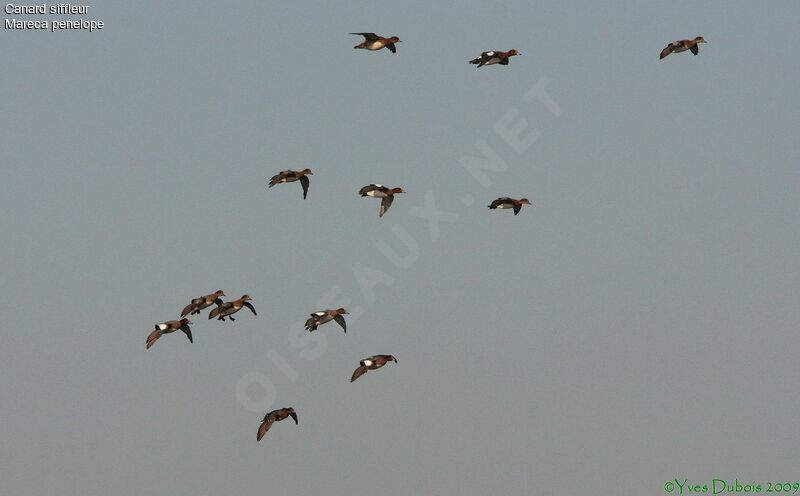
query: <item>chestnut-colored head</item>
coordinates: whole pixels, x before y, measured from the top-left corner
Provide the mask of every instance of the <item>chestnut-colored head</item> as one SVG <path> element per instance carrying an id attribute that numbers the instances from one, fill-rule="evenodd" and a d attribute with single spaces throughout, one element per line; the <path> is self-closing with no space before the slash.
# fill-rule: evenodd
<path id="1" fill-rule="evenodd" d="M 252 300 L 252 299 L 249 295 L 245 294 L 240 299 L 240 300 L 245 301 Z"/>
<path id="2" fill-rule="evenodd" d="M 512 49 L 508 52 L 508 56 L 515 56 L 520 55 L 522 54 L 515 49 Z"/>
<path id="3" fill-rule="evenodd" d="M 349 313 L 345 308 L 341 307 L 336 310 L 336 313 L 341 314 L 349 314 Z"/>
<path id="4" fill-rule="evenodd" d="M 399 187 L 394 187 L 396 188 L 392 188 L 391 193 L 393 194 L 402 193 L 406 193 L 403 189 Z"/>
<path id="5" fill-rule="evenodd" d="M 300 172 L 302 173 L 300 174 L 307 175 L 313 175 L 313 173 L 310 168 L 306 168 Z"/>
<path id="6" fill-rule="evenodd" d="M 403 42 L 397 36 L 393 36 L 387 40 L 392 43 L 396 43 Z"/>
<path id="7" fill-rule="evenodd" d="M 188 318 L 184 318 L 180 320 L 180 324 L 181 326 L 191 324 L 191 322 Z"/>
<path id="8" fill-rule="evenodd" d="M 222 290 L 218 290 L 213 294 L 219 297 L 220 296 L 228 296 Z"/>
<path id="9" fill-rule="evenodd" d="M 705 39 L 701 36 L 698 36 L 693 40 L 697 43 L 707 43 Z"/>
<path id="10" fill-rule="evenodd" d="M 519 203 L 522 204 L 531 205 L 530 201 L 526 198 L 523 198 L 519 200 Z"/>

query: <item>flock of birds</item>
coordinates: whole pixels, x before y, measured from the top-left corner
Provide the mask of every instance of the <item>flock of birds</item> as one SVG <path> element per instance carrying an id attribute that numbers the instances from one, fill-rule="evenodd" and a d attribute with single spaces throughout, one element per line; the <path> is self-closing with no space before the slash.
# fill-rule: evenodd
<path id="1" fill-rule="evenodd" d="M 236 300 L 225 302 L 220 298 L 227 295 L 219 289 L 213 293 L 193 299 L 182 311 L 180 320 L 172 320 L 156 324 L 146 340 L 146 349 L 151 348 L 162 335 L 181 330 L 193 344 L 193 339 L 188 315 L 195 315 L 209 307 L 216 305 L 209 313 L 208 319 L 226 320 L 235 321 L 234 315 L 246 306 L 254 315 L 258 315 L 247 293 Z M 401 187 L 392 188 L 379 184 L 369 184 L 358 190 L 361 197 L 382 198 L 378 217 L 383 217 L 391 206 L 396 193 L 406 193 Z M 317 311 L 311 314 L 305 324 L 305 329 L 311 333 L 321 325 L 334 320 L 347 333 L 347 326 L 344 316 L 349 312 L 344 308 Z M 281 171 L 270 179 L 268 183 L 269 188 L 279 184 L 294 182 L 300 182 L 303 193 L 303 200 L 307 198 L 310 183 L 309 176 L 314 174 L 310 169 L 306 168 L 300 171 L 288 170 Z M 364 36 L 364 41 L 353 48 L 375 51 L 385 48 L 396 54 L 396 44 L 402 42 L 396 35 L 388 38 L 365 32 L 349 34 Z M 271 411 L 265 414 L 257 431 L 257 441 L 261 440 L 275 422 L 291 417 L 298 425 L 298 417 L 293 407 L 288 407 Z M 520 55 L 516 49 L 505 51 L 486 51 L 468 62 L 479 67 L 487 65 L 508 65 L 510 57 Z M 378 370 L 390 362 L 398 363 L 394 355 L 376 355 L 361 360 L 351 377 L 351 383 L 371 370 Z M 660 60 L 671 54 L 690 51 L 696 56 L 699 52 L 699 43 L 706 43 L 702 35 L 690 40 L 680 40 L 669 43 L 660 53 Z M 488 205 L 488 209 L 513 209 L 515 216 L 519 213 L 523 205 L 532 205 L 527 198 L 516 199 L 508 197 L 499 197 Z"/>

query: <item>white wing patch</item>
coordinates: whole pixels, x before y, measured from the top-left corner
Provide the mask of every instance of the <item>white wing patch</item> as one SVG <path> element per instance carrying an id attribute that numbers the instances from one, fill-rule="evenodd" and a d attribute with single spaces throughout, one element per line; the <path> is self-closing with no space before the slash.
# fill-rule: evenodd
<path id="1" fill-rule="evenodd" d="M 370 366 L 374 363 L 370 360 L 364 360 L 363 363 L 366 366 Z"/>
<path id="2" fill-rule="evenodd" d="M 164 330 L 168 329 L 169 326 L 167 324 L 163 323 L 158 325 L 158 329 L 163 331 Z"/>
<path id="3" fill-rule="evenodd" d="M 493 51 L 486 52 L 485 56 L 490 56 L 490 57 L 494 55 L 495 53 L 494 51 Z"/>
<path id="4" fill-rule="evenodd" d="M 323 311 L 318 311 L 320 312 L 316 312 L 312 315 L 320 317 L 326 315 L 327 312 Z"/>

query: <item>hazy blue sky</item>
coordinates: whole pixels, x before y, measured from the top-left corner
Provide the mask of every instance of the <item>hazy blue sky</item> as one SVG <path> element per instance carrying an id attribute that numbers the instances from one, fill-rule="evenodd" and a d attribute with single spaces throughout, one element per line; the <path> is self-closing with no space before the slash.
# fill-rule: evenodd
<path id="1" fill-rule="evenodd" d="M 0 491 L 4 494 L 119 495 L 168 494 L 537 494 L 662 494 L 667 480 L 796 481 L 799 463 L 800 219 L 800 66 L 797 59 L 799 2 L 434 2 L 106 2 L 92 6 L 86 19 L 102 19 L 107 27 L 97 32 L 2 32 L 0 203 L 3 344 L 0 348 Z M 173 333 L 145 352 L 145 339 L 155 322 L 173 319 L 189 299 L 220 288 L 233 298 L 249 292 L 259 313 L 224 323 L 195 318 L 193 344 Z M 311 311 L 342 305 L 352 310 L 348 334 L 330 323 L 309 337 L 299 326 Z M 377 200 L 358 198 L 358 188 L 373 181 L 407 189 L 380 220 Z M 356 51 L 354 30 L 400 36 L 399 53 Z M 267 189 L 266 180 L 280 169 L 314 169 L 307 201 L 296 184 Z M 301 423 L 278 422 L 260 444 L 254 438 L 264 409 L 295 406 Z M 508 66 L 477 69 L 466 62 L 486 49 L 522 51 Z M 349 384 L 359 359 L 378 353 L 393 353 L 399 361 Z M 480 182 L 463 166 L 482 152 L 496 154 L 505 166 Z M 697 57 L 684 53 L 657 60 L 667 42 L 698 35 L 708 40 Z M 485 208 L 496 196 L 526 196 L 534 203 L 517 215 Z M 430 224 L 425 204 L 435 203 L 441 222 Z M 531 143 L 513 145 L 513 127 Z M 525 98 L 537 86 L 547 98 Z"/>

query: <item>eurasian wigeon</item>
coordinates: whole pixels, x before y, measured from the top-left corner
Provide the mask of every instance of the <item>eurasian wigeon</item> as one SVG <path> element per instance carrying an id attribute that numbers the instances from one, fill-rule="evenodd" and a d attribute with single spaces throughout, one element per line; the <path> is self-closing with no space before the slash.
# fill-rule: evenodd
<path id="1" fill-rule="evenodd" d="M 397 36 L 393 36 L 389 38 L 385 38 L 377 35 L 374 33 L 348 33 L 352 35 L 359 35 L 364 37 L 366 40 L 353 48 L 358 49 L 366 49 L 372 51 L 376 51 L 385 48 L 389 49 L 392 53 L 396 53 L 396 49 L 395 44 L 402 41 Z"/>
<path id="2" fill-rule="evenodd" d="M 257 433 L 257 441 L 260 441 L 266 434 L 274 422 L 281 421 L 291 416 L 297 424 L 299 424 L 297 415 L 295 411 L 292 407 L 288 407 L 272 411 L 266 414 L 261 423 Z"/>
<path id="3" fill-rule="evenodd" d="M 402 193 L 407 193 L 400 187 L 391 188 L 378 184 L 369 184 L 369 185 L 362 187 L 359 192 L 360 196 L 363 197 L 367 196 L 377 198 L 382 198 L 382 200 L 379 212 L 379 217 L 382 217 L 388 210 L 392 204 L 395 194 Z"/>
<path id="4" fill-rule="evenodd" d="M 337 309 L 320 311 L 310 314 L 310 318 L 305 322 L 305 329 L 310 332 L 316 330 L 318 326 L 334 320 L 342 327 L 346 334 L 347 329 L 346 322 L 343 315 L 350 313 L 344 308 L 339 308 Z"/>
<path id="5" fill-rule="evenodd" d="M 493 201 L 488 207 L 490 209 L 513 209 L 516 216 L 521 209 L 522 205 L 531 205 L 530 201 L 526 197 L 518 200 L 506 197 L 502 197 Z"/>
<path id="6" fill-rule="evenodd" d="M 168 334 L 180 330 L 185 333 L 191 343 L 193 343 L 192 335 L 190 327 L 191 321 L 185 317 L 179 320 L 172 320 L 157 324 L 155 324 L 155 330 L 149 334 L 146 340 L 146 349 L 148 349 L 164 334 Z"/>
<path id="7" fill-rule="evenodd" d="M 490 51 L 482 52 L 480 56 L 468 62 L 471 64 L 477 64 L 477 68 L 487 65 L 492 65 L 497 64 L 504 65 L 508 65 L 510 56 L 522 55 L 516 49 L 512 49 L 506 52 L 500 51 Z"/>
<path id="8" fill-rule="evenodd" d="M 223 303 L 209 313 L 208 320 L 215 318 L 224 322 L 226 316 L 232 321 L 236 321 L 231 315 L 241 310 L 244 306 L 250 309 L 254 315 L 257 315 L 255 308 L 249 301 L 253 299 L 249 295 L 245 294 L 240 298 L 234 301 Z"/>
<path id="9" fill-rule="evenodd" d="M 220 305 L 224 302 L 219 298 L 222 296 L 226 296 L 224 292 L 220 290 L 218 290 L 211 294 L 192 299 L 189 305 L 184 308 L 181 313 L 181 317 L 184 317 L 189 314 L 197 314 L 204 309 L 214 304 Z"/>
<path id="10" fill-rule="evenodd" d="M 287 170 L 279 172 L 279 173 L 271 178 L 268 184 L 269 189 L 277 184 L 298 181 L 299 179 L 303 190 L 303 199 L 306 199 L 309 186 L 309 180 L 308 175 L 313 175 L 313 172 L 308 168 L 303 169 L 305 170 L 299 171 Z"/>
<path id="11" fill-rule="evenodd" d="M 702 36 L 698 36 L 692 40 L 680 40 L 669 43 L 660 53 L 660 59 L 662 59 L 673 53 L 680 53 L 689 50 L 696 56 L 699 52 L 699 43 L 707 43 Z"/>
<path id="12" fill-rule="evenodd" d="M 354 372 L 351 378 L 351 383 L 370 370 L 375 370 L 381 368 L 387 363 L 391 361 L 397 362 L 396 358 L 391 355 L 377 355 L 361 360 L 360 365 Z"/>

